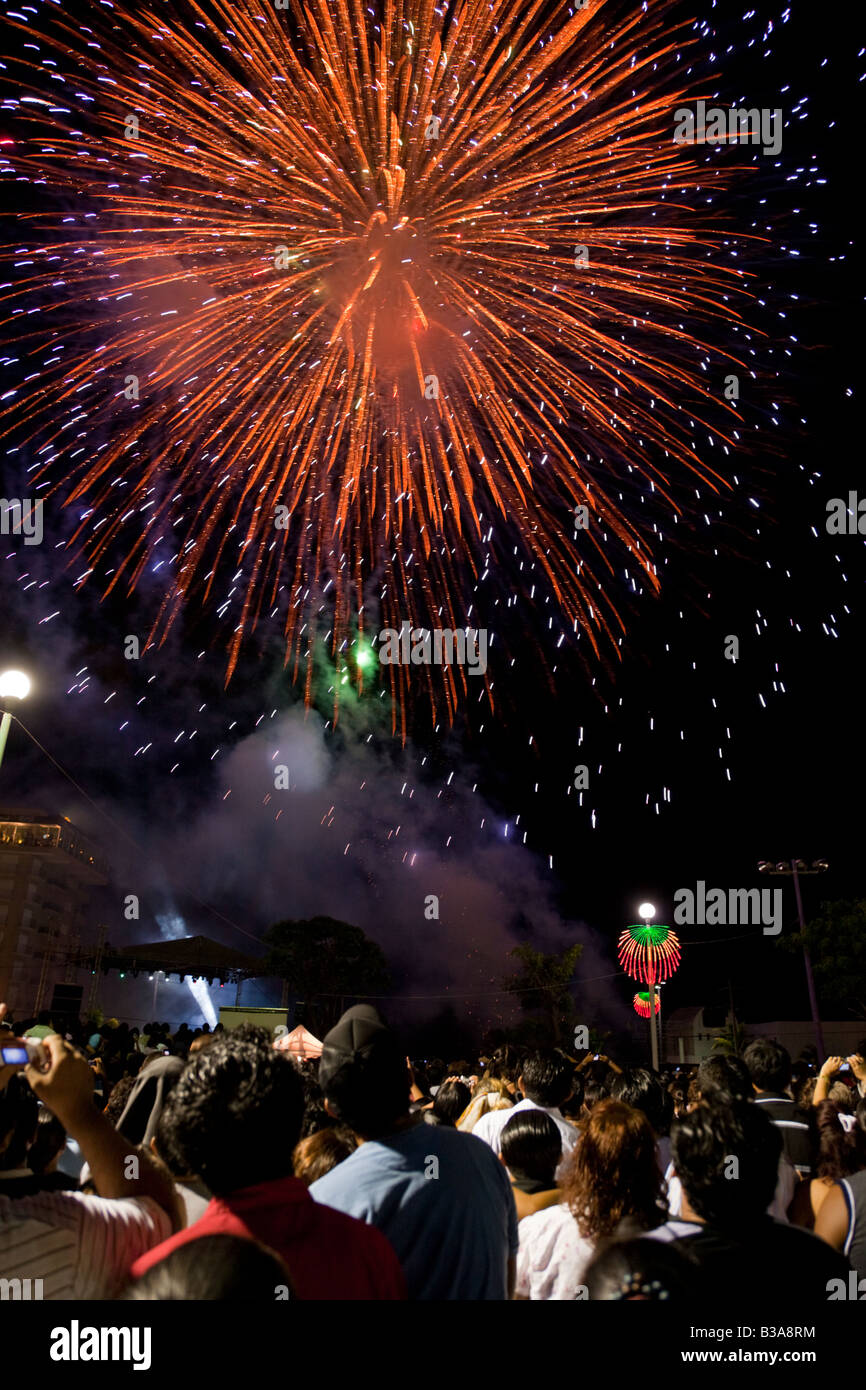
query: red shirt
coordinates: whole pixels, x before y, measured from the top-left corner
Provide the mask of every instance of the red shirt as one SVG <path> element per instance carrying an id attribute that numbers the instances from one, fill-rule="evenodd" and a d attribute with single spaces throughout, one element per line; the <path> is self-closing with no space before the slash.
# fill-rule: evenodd
<path id="1" fill-rule="evenodd" d="M 407 1295 L 402 1268 L 388 1239 L 375 1227 L 314 1201 L 301 1180 L 291 1177 L 254 1185 L 221 1198 L 213 1198 L 198 1221 L 146 1252 L 132 1264 L 131 1275 L 136 1278 L 181 1245 L 204 1236 L 227 1234 L 257 1240 L 271 1248 L 285 1261 L 291 1277 L 292 1293 L 305 1300 L 405 1299 Z"/>

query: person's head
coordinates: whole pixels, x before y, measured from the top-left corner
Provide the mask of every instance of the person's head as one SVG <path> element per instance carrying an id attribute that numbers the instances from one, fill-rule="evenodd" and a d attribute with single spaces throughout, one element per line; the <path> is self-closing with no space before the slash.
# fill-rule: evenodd
<path id="1" fill-rule="evenodd" d="M 219 1036 L 206 1048 L 190 1058 L 167 1100 L 158 1123 L 156 1140 L 159 1153 L 173 1173 L 198 1176 L 216 1196 L 292 1175 L 292 1152 L 299 1138 L 304 1097 L 298 1075 L 287 1055 L 274 1049 L 268 1032 L 244 1024 Z"/>
<path id="2" fill-rule="evenodd" d="M 486 1069 L 487 1074 L 494 1079 L 501 1080 L 507 1083 L 515 1083 L 520 1073 L 521 1067 L 521 1054 L 513 1044 L 505 1044 L 495 1050 Z"/>
<path id="3" fill-rule="evenodd" d="M 581 1140 L 572 1153 L 563 1181 L 563 1196 L 576 1220 L 582 1237 L 597 1239 L 612 1235 L 624 1218 L 630 1217 L 645 1229 L 655 1228 L 664 1218 L 663 1182 L 658 1163 L 655 1134 L 645 1114 L 613 1099 L 605 1099 L 595 1105 L 586 1122 Z"/>
<path id="4" fill-rule="evenodd" d="M 785 1092 L 790 1084 L 791 1076 L 791 1056 L 784 1047 L 773 1039 L 759 1038 L 749 1044 L 744 1053 L 744 1061 L 754 1086 L 758 1091 Z"/>
<path id="5" fill-rule="evenodd" d="M 720 1101 L 726 1099 L 730 1101 L 746 1101 L 752 1098 L 754 1093 L 752 1081 L 748 1067 L 741 1057 L 733 1055 L 713 1055 L 702 1060 L 698 1067 L 697 1076 L 697 1088 L 699 1096 L 709 1099 L 717 1096 Z"/>
<path id="6" fill-rule="evenodd" d="M 193 1037 L 188 1049 L 190 1054 L 197 1053 L 211 1044 L 215 1039 L 215 1035 L 200 1032 Z"/>
<path id="7" fill-rule="evenodd" d="M 795 1099 L 799 1108 L 807 1112 L 812 1105 L 813 1098 L 817 1085 L 817 1077 L 813 1076 L 809 1076 L 803 1082 L 795 1094 Z"/>
<path id="8" fill-rule="evenodd" d="M 376 1139 L 390 1132 L 408 1112 L 410 1080 L 406 1060 L 395 1035 L 383 1022 L 375 1009 L 369 1005 L 357 1005 L 348 1010 L 324 1039 L 318 1077 L 329 1113 L 365 1140 Z"/>
<path id="9" fill-rule="evenodd" d="M 611 1087 L 611 1097 L 645 1113 L 656 1135 L 667 1134 L 671 1116 L 672 1105 L 658 1074 L 646 1068 L 637 1067 L 625 1069 L 615 1077 Z"/>
<path id="10" fill-rule="evenodd" d="M 357 1140 L 352 1131 L 343 1126 L 332 1126 L 301 1139 L 295 1147 L 293 1155 L 293 1174 L 308 1186 L 322 1177 L 351 1155 L 357 1147 Z"/>
<path id="11" fill-rule="evenodd" d="M 687 1090 L 685 1086 L 677 1081 L 673 1081 L 668 1084 L 667 1089 L 673 1105 L 674 1117 L 677 1118 L 686 1113 L 687 1109 Z"/>
<path id="12" fill-rule="evenodd" d="M 520 1079 L 520 1086 L 526 1098 L 538 1105 L 547 1108 L 557 1108 L 571 1095 L 572 1087 L 573 1065 L 559 1049 L 540 1049 L 531 1053 L 524 1062 Z"/>
<path id="13" fill-rule="evenodd" d="M 458 1120 L 470 1102 L 472 1095 L 468 1086 L 460 1080 L 445 1083 L 439 1087 L 430 1113 L 435 1123 L 451 1127 L 455 1127 Z"/>
<path id="14" fill-rule="evenodd" d="M 130 1093 L 135 1082 L 135 1077 L 130 1074 L 125 1074 L 113 1085 L 103 1112 L 108 1120 L 115 1125 L 125 1109 Z"/>
<path id="15" fill-rule="evenodd" d="M 153 1266 L 121 1295 L 123 1301 L 215 1301 L 274 1302 L 278 1289 L 291 1290 L 286 1267 L 274 1251 L 256 1241 L 231 1235 L 210 1235 L 182 1244 Z"/>
<path id="16" fill-rule="evenodd" d="M 829 1098 L 816 1107 L 812 1107 L 808 1113 L 812 1154 L 812 1177 L 837 1181 L 860 1170 L 866 1162 L 866 1138 L 855 1123 L 849 1130 L 840 1117 L 849 1115 Z"/>
<path id="17" fill-rule="evenodd" d="M 597 1079 L 589 1079 L 584 1083 L 581 1107 L 581 1113 L 583 1117 L 588 1116 L 599 1102 L 607 1098 L 609 1094 L 604 1082 Z"/>
<path id="18" fill-rule="evenodd" d="M 831 1085 L 826 1098 L 833 1102 L 839 1110 L 845 1113 L 853 1113 L 854 1107 L 854 1099 L 851 1088 L 844 1081 L 838 1080 Z"/>
<path id="19" fill-rule="evenodd" d="M 35 1139 L 27 1154 L 27 1165 L 35 1174 L 42 1175 L 52 1172 L 65 1148 L 67 1136 L 64 1126 L 45 1106 L 39 1106 Z"/>
<path id="20" fill-rule="evenodd" d="M 531 1187 L 536 1191 L 553 1189 L 556 1185 L 555 1174 L 562 1155 L 562 1138 L 559 1128 L 550 1115 L 539 1109 L 520 1110 L 507 1121 L 501 1132 L 500 1141 L 501 1157 L 514 1183 L 519 1187 Z"/>
<path id="21" fill-rule="evenodd" d="M 637 1239 L 606 1242 L 592 1260 L 584 1276 L 590 1301 L 633 1301 L 686 1302 L 695 1300 L 700 1294 L 695 1282 L 700 1280 L 700 1273 L 686 1257 L 670 1243 L 651 1239 Z"/>
<path id="22" fill-rule="evenodd" d="M 759 1106 L 748 1103 L 727 1104 L 706 1100 L 674 1125 L 672 1135 L 672 1161 L 693 1215 L 709 1225 L 726 1230 L 746 1225 L 765 1213 L 774 1196 L 782 1147 L 781 1133 Z"/>
<path id="23" fill-rule="evenodd" d="M 19 1073 L 11 1076 L 5 1088 L 0 1093 L 0 1171 L 10 1171 L 24 1166 L 27 1153 L 34 1140 L 37 1128 L 38 1104 L 36 1097 L 24 1075 Z"/>

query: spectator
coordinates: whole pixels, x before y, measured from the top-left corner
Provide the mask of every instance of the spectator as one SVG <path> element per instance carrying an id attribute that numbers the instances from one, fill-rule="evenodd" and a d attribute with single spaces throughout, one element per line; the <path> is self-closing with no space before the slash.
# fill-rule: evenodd
<path id="1" fill-rule="evenodd" d="M 357 1141 L 351 1130 L 343 1126 L 331 1126 L 299 1140 L 293 1152 L 293 1174 L 308 1187 L 350 1156 L 357 1147 Z"/>
<path id="2" fill-rule="evenodd" d="M 796 1106 L 788 1090 L 791 1079 L 791 1059 L 786 1049 L 773 1039 L 760 1038 L 752 1042 L 745 1050 L 744 1058 L 755 1092 L 755 1102 L 779 1128 L 783 1142 L 783 1148 L 796 1172 L 802 1177 L 809 1175 L 810 1151 L 809 1133 L 805 1115 Z"/>
<path id="3" fill-rule="evenodd" d="M 748 1068 L 742 1059 L 734 1055 L 714 1055 L 702 1060 L 698 1067 L 696 1076 L 690 1084 L 688 1113 L 693 1110 L 705 1099 L 719 1104 L 748 1103 L 754 1096 L 754 1088 Z M 784 1149 L 779 1160 L 776 1189 L 767 1213 L 778 1220 L 786 1221 L 788 1209 L 798 1187 L 798 1177 Z M 680 1216 L 682 1209 L 682 1187 L 670 1162 L 665 1172 L 669 1211 L 672 1216 Z"/>
<path id="4" fill-rule="evenodd" d="M 168 1236 L 179 1218 L 169 1180 L 139 1151 L 136 1177 L 129 1170 L 130 1146 L 94 1107 L 92 1072 L 85 1059 L 56 1034 L 43 1040 L 50 1059 L 45 1073 L 28 1066 L 24 1074 L 30 1087 L 77 1141 L 92 1171 L 97 1196 L 61 1191 L 16 1194 L 4 1183 L 0 1185 L 0 1269 L 5 1275 L 42 1280 L 45 1299 L 111 1298 L 120 1290 L 133 1259 Z M 35 1131 L 35 1110 L 15 1067 L 0 1067 L 0 1152 L 8 1153 L 9 1140 L 29 1136 L 20 1161 Z M 11 1180 L 16 1172 L 7 1170 L 4 1177 Z M 32 1176 L 27 1169 L 18 1176 Z"/>
<path id="5" fill-rule="evenodd" d="M 836 1183 L 856 1173 L 866 1165 L 866 1138 L 856 1126 L 847 1124 L 848 1116 L 832 1101 L 827 1100 L 809 1110 L 809 1122 L 812 1178 L 799 1183 L 791 1206 L 790 1220 L 808 1230 L 813 1230 L 821 1207 Z"/>
<path id="6" fill-rule="evenodd" d="M 826 1301 L 829 1280 L 847 1275 L 847 1263 L 804 1230 L 775 1220 L 766 1214 L 776 1183 L 784 1133 L 757 1104 L 706 1102 L 674 1126 L 672 1140 L 673 1162 L 683 1188 L 683 1218 L 694 1226 L 679 1236 L 678 1246 L 699 1265 L 707 1282 L 707 1300 L 736 1298 L 759 1302 L 771 1288 L 774 1298 L 797 1303 L 807 1296 Z"/>
<path id="7" fill-rule="evenodd" d="M 288 1296 L 289 1276 L 286 1267 L 275 1252 L 257 1241 L 230 1235 L 211 1235 L 178 1247 L 155 1264 L 138 1280 L 131 1284 L 122 1297 L 127 1301 L 227 1301 L 265 1303 Z"/>
<path id="8" fill-rule="evenodd" d="M 124 1108 L 116 1122 L 117 1131 L 134 1144 L 144 1144 L 149 1146 L 156 1133 L 159 1119 L 168 1097 L 184 1069 L 184 1064 L 181 1059 L 156 1053 L 145 1061 L 130 1091 Z"/>
<path id="9" fill-rule="evenodd" d="M 32 1026 L 28 1027 L 22 1036 L 37 1041 L 41 1041 L 46 1037 L 56 1033 L 56 1030 L 52 1023 L 51 1015 L 49 1010 L 40 1010 L 37 1022 Z"/>
<path id="10" fill-rule="evenodd" d="M 664 1173 L 670 1159 L 670 1142 L 669 1133 L 673 1110 L 672 1101 L 657 1074 L 646 1068 L 630 1068 L 615 1076 L 611 1085 L 610 1097 L 645 1113 L 656 1136 L 660 1170 Z"/>
<path id="11" fill-rule="evenodd" d="M 749 1069 L 741 1058 L 735 1055 L 713 1055 L 702 1060 L 698 1065 L 696 1079 L 697 1100 L 715 1098 L 744 1102 L 753 1098 L 754 1089 Z"/>
<path id="12" fill-rule="evenodd" d="M 159 1150 L 173 1171 L 196 1174 L 214 1195 L 202 1217 L 135 1263 L 132 1273 L 136 1278 L 186 1242 L 221 1233 L 266 1241 L 286 1263 L 300 1299 L 400 1298 L 406 1289 L 396 1257 L 387 1240 L 358 1221 L 314 1204 L 304 1184 L 292 1175 L 292 1154 L 299 1137 L 303 1107 L 303 1089 L 291 1060 L 275 1049 L 265 1031 L 245 1025 L 220 1035 L 190 1060 L 169 1096 L 155 1136 Z"/>
<path id="13" fill-rule="evenodd" d="M 863 1156 L 866 1143 L 866 1100 L 860 1100 L 856 1110 L 851 1134 L 855 1143 L 859 1161 L 858 1169 L 837 1181 L 831 1188 L 821 1206 L 815 1222 L 815 1234 L 846 1256 L 859 1281 L 866 1280 L 866 1163 Z M 859 1284 L 861 1295 L 866 1289 L 866 1285 Z"/>
<path id="14" fill-rule="evenodd" d="M 568 1156 L 575 1146 L 579 1137 L 577 1129 L 565 1120 L 559 1108 L 571 1095 L 573 1088 L 573 1066 L 561 1051 L 547 1048 L 530 1054 L 525 1063 L 517 1085 L 524 1097 L 514 1108 L 514 1113 L 534 1108 L 541 1109 L 553 1118 L 561 1134 L 563 1154 L 559 1175 L 560 1179 Z M 488 1144 L 498 1155 L 501 1132 L 511 1113 L 498 1111 L 486 1115 L 478 1121 L 473 1130 L 474 1135 Z"/>
<path id="15" fill-rule="evenodd" d="M 519 1220 L 560 1202 L 562 1194 L 556 1184 L 555 1175 L 562 1156 L 562 1140 L 560 1132 L 552 1117 L 539 1109 L 535 1108 L 514 1113 L 506 1122 L 500 1138 L 501 1158 L 509 1174 Z"/>
<path id="16" fill-rule="evenodd" d="M 370 1005 L 358 1005 L 346 1012 L 324 1040 L 318 1074 L 332 1118 L 350 1126 L 362 1142 L 355 1152 L 310 1189 L 316 1200 L 365 1220 L 388 1236 L 405 1270 L 410 1299 L 503 1299 L 509 1296 L 517 1245 L 517 1217 L 506 1172 L 485 1144 L 445 1126 L 428 1126 L 409 1112 L 409 1076 L 397 1040 Z"/>
<path id="17" fill-rule="evenodd" d="M 594 1106 L 582 1137 L 566 1168 L 562 1203 L 527 1217 L 520 1224 L 520 1246 L 518 1258 L 517 1297 L 535 1300 L 570 1300 L 586 1296 L 582 1279 L 599 1243 L 612 1237 L 629 1238 L 663 1225 L 666 1213 L 655 1136 L 645 1114 L 609 1098 Z"/>
<path id="18" fill-rule="evenodd" d="M 428 1123 L 443 1125 L 456 1129 L 458 1120 L 465 1111 L 470 1102 L 471 1094 L 468 1086 L 457 1078 L 450 1078 L 438 1088 L 431 1108 L 426 1112 L 425 1117 Z"/>
<path id="19" fill-rule="evenodd" d="M 592 1260 L 584 1274 L 589 1301 L 620 1301 L 693 1302 L 701 1300 L 700 1272 L 672 1243 L 638 1238 L 607 1243 Z"/>
<path id="20" fill-rule="evenodd" d="M 513 1108 L 513 1102 L 510 1096 L 508 1087 L 504 1081 L 485 1076 L 476 1084 L 471 1093 L 472 1099 L 458 1119 L 456 1126 L 462 1132 L 473 1133 L 477 1124 L 484 1117 L 495 1112 L 505 1112 L 505 1119 Z"/>
<path id="21" fill-rule="evenodd" d="M 43 1105 L 39 1105 L 36 1133 L 33 1142 L 27 1153 L 27 1165 L 39 1180 L 38 1190 L 75 1190 L 77 1186 L 75 1179 L 59 1171 L 57 1165 L 66 1147 L 67 1139 L 66 1131 L 60 1121 Z"/>

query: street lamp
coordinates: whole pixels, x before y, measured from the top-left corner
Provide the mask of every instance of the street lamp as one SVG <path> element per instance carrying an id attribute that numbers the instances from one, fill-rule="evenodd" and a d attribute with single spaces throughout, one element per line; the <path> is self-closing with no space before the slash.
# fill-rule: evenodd
<path id="1" fill-rule="evenodd" d="M 0 720 L 0 766 L 2 764 L 8 733 L 12 718 L 12 712 L 9 706 L 10 702 L 17 703 L 26 698 L 31 688 L 30 678 L 23 672 L 19 670 L 8 670 L 0 674 L 0 705 L 3 709 L 2 720 Z"/>
<path id="2" fill-rule="evenodd" d="M 657 1011 L 657 998 L 655 988 L 655 981 L 651 980 L 648 987 L 649 997 L 649 1018 L 651 1045 L 651 1059 L 653 1070 L 657 1072 L 659 1061 Z M 649 926 L 656 913 L 656 907 L 651 902 L 644 902 L 638 906 L 638 915 L 642 920 L 645 927 Z"/>
<path id="3" fill-rule="evenodd" d="M 760 861 L 757 866 L 760 873 L 789 876 L 793 878 L 801 935 L 805 936 L 805 922 L 799 882 L 799 875 L 813 875 L 826 872 L 830 864 L 824 859 L 816 859 L 810 866 L 805 860 L 794 859 L 775 863 Z M 815 1038 L 819 1056 L 819 1064 L 826 1056 L 822 1027 L 820 1018 L 810 955 L 804 940 L 803 952 L 808 991 Z"/>
<path id="4" fill-rule="evenodd" d="M 658 1070 L 659 1052 L 656 1019 L 656 987 L 663 973 L 670 974 L 678 968 L 680 957 L 679 940 L 674 932 L 664 925 L 651 926 L 651 922 L 656 910 L 653 904 L 644 901 L 637 910 L 643 921 L 641 926 L 628 927 L 619 938 L 618 955 L 620 963 L 630 976 L 646 984 L 648 988 L 647 1000 L 650 1029 L 652 1064 L 654 1070 Z"/>

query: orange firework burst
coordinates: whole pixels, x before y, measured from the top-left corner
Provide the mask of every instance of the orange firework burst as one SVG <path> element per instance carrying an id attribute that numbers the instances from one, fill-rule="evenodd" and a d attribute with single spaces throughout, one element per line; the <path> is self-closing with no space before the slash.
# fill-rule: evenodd
<path id="1" fill-rule="evenodd" d="M 19 107 L 32 127 L 7 159 L 15 175 L 77 200 L 63 237 L 38 246 L 6 299 L 36 302 L 28 379 L 13 407 L 21 440 L 37 441 L 38 476 L 79 518 L 66 543 L 85 570 L 76 579 L 130 592 L 148 575 L 165 589 L 148 641 L 159 643 L 193 594 L 228 623 L 228 679 L 247 635 L 268 619 L 283 625 L 287 662 L 310 694 L 319 638 L 361 689 L 365 674 L 352 645 L 381 626 L 463 629 L 489 622 L 520 596 L 534 627 L 614 653 L 625 626 L 611 591 L 623 575 L 657 590 L 651 526 L 630 516 L 622 492 L 645 488 L 673 521 L 687 481 L 721 491 L 725 478 L 707 464 L 696 425 L 712 417 L 715 446 L 726 448 L 725 410 L 706 378 L 707 338 L 736 322 L 744 274 L 724 257 L 722 232 L 699 206 L 731 176 L 672 139 L 672 111 L 687 95 L 678 64 L 689 35 L 667 31 L 663 4 L 608 21 L 605 0 L 573 12 L 500 0 L 385 0 L 370 10 L 355 0 L 293 0 L 287 14 L 260 0 L 239 0 L 228 12 L 192 2 L 120 12 L 95 5 L 90 29 L 52 13 L 41 58 L 24 62 L 44 96 Z M 420 672 L 434 709 L 443 697 L 450 720 L 473 685 L 454 664 Z M 404 733 L 411 668 L 389 666 L 394 711 Z M 589 523 L 571 529 L 581 506 Z"/>

